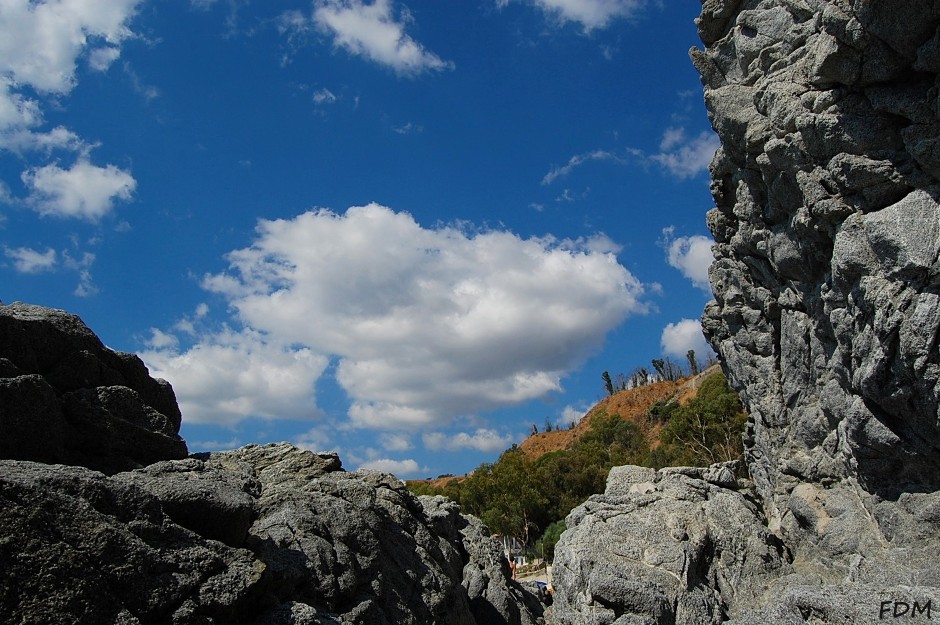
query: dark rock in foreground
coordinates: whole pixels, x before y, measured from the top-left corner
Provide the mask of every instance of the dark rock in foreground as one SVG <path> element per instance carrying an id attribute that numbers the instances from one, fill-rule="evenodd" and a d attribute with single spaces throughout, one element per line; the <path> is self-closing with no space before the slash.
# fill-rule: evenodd
<path id="1" fill-rule="evenodd" d="M 84 466 L 107 473 L 137 468 L 161 460 L 185 458 L 188 452 L 185 443 L 178 434 L 182 418 L 173 391 L 166 381 L 152 379 L 143 363 L 136 355 L 109 350 L 78 317 L 62 311 L 21 303 L 0 306 L 0 458 L 19 459 Z"/>
<path id="2" fill-rule="evenodd" d="M 511 580 L 500 549 L 477 520 L 460 515 L 456 505 L 442 498 L 416 499 L 394 476 L 369 472 L 344 472 L 336 455 L 307 452 L 283 443 L 154 464 L 144 469 L 107 476 L 83 467 L 0 460 L 0 562 L 0 623 L 211 623 L 252 624 L 349 623 L 534 624 L 542 610 L 536 599 Z"/>
<path id="3" fill-rule="evenodd" d="M 512 581 L 500 547 L 479 520 L 461 515 L 458 506 L 442 498 L 415 498 L 395 476 L 371 472 L 347 473 L 334 453 L 312 453 L 287 444 L 249 446 L 230 452 L 189 456 L 179 435 L 180 415 L 170 384 L 152 379 L 138 357 L 109 351 L 78 318 L 64 312 L 19 303 L 0 307 L 0 567 L 0 624 L 257 625 L 365 624 L 532 625 L 541 621 L 542 608 L 535 596 Z"/>

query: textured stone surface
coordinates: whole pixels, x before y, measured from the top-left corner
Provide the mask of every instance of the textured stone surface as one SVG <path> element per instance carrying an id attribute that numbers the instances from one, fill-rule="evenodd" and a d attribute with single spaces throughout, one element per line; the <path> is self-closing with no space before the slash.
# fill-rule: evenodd
<path id="1" fill-rule="evenodd" d="M 32 460 L 79 465 L 110 473 L 141 467 L 161 460 L 185 458 L 187 453 L 186 445 L 178 435 L 181 417 L 172 388 L 165 381 L 152 379 L 138 356 L 109 350 L 78 317 L 62 311 L 20 303 L 0 306 L 0 432 L 0 458 Z"/>
<path id="2" fill-rule="evenodd" d="M 107 350 L 79 318 L 65 312 L 17 303 L 0 310 L 0 623 L 96 623 L 198 625 L 222 624 L 247 625 L 364 624 L 534 625 L 541 621 L 542 607 L 535 596 L 511 580 L 499 546 L 478 520 L 462 516 L 457 505 L 439 498 L 416 499 L 395 476 L 371 472 L 347 473 L 336 454 L 305 451 L 288 444 L 252 445 L 230 452 L 189 456 L 178 434 L 180 415 L 170 384 L 151 378 L 139 358 Z"/>
<path id="3" fill-rule="evenodd" d="M 940 1 L 920 0 L 705 0 L 698 28 L 706 49 L 690 54 L 703 79 L 707 111 L 722 143 L 712 163 L 712 192 L 716 206 L 706 217 L 717 244 L 710 274 L 715 299 L 703 314 L 703 328 L 751 416 L 745 438 L 745 458 L 754 486 L 738 491 L 691 472 L 650 474 L 633 467 L 612 472 L 606 496 L 594 498 L 569 516 L 570 528 L 556 548 L 559 594 L 554 616 L 563 623 L 769 623 L 871 623 L 894 619 L 896 606 L 907 620 L 924 623 L 940 614 L 940 521 L 936 512 L 940 496 L 940 56 Z M 737 535 L 722 546 L 716 536 Z"/>
<path id="4" fill-rule="evenodd" d="M 411 623 L 535 625 L 542 612 L 537 599 L 510 578 L 497 542 L 488 537 L 478 520 L 461 516 L 458 506 L 440 498 L 417 499 L 392 475 L 369 472 L 346 473 L 335 454 L 316 454 L 283 444 L 245 447 L 236 451 L 165 462 L 110 476 L 81 467 L 0 460 L 0 561 L 0 623 L 213 623 L 298 625 L 308 623 Z"/>

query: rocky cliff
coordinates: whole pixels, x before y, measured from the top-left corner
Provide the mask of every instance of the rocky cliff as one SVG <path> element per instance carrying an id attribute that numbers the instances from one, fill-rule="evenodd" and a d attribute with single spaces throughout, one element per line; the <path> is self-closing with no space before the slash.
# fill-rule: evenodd
<path id="1" fill-rule="evenodd" d="M 0 538 L 0 623 L 65 624 L 286 625 L 411 623 L 532 625 L 542 619 L 538 599 L 511 580 L 501 549 L 477 519 L 461 515 L 456 505 L 442 498 L 414 498 L 394 476 L 371 472 L 345 472 L 336 454 L 314 453 L 285 444 L 246 447 L 232 452 L 188 456 L 178 433 L 180 414 L 168 383 L 151 379 L 138 358 L 109 351 L 78 318 L 64 312 L 21 304 L 0 307 Z"/>
<path id="2" fill-rule="evenodd" d="M 573 513 L 558 549 L 560 597 L 556 609 L 560 622 L 701 623 L 730 619 L 736 623 L 873 622 L 900 616 L 925 621 L 940 611 L 940 347 L 940 2 L 931 0 L 704 0 L 698 27 L 705 49 L 691 52 L 702 78 L 708 114 L 722 141 L 711 167 L 715 207 L 706 217 L 717 244 L 710 274 L 715 300 L 706 307 L 702 326 L 751 415 L 745 439 L 747 469 L 754 482 L 717 484 L 702 473 L 658 473 L 627 481 L 612 474 L 607 492 Z M 628 581 L 617 583 L 610 561 L 620 562 Z"/>

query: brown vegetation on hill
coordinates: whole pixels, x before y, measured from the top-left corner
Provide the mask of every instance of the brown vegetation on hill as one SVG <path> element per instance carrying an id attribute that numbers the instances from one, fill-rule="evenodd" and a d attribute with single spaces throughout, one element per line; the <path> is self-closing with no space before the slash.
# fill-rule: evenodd
<path id="1" fill-rule="evenodd" d="M 662 424 L 648 424 L 647 417 L 649 409 L 655 403 L 676 398 L 681 405 L 695 396 L 702 379 L 718 370 L 718 366 L 714 365 L 695 376 L 686 377 L 676 381 L 663 381 L 620 391 L 604 398 L 588 411 L 582 419 L 572 429 L 556 429 L 550 432 L 541 432 L 531 435 L 518 446 L 529 460 L 534 460 L 550 452 L 567 449 L 586 432 L 590 430 L 592 421 L 597 414 L 611 415 L 635 423 L 646 435 L 651 448 L 656 448 L 659 443 L 659 432 Z"/>

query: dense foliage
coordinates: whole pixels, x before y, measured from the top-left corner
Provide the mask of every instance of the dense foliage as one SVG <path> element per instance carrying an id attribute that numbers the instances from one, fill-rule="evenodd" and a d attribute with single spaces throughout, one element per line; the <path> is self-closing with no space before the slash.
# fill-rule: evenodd
<path id="1" fill-rule="evenodd" d="M 494 533 L 517 537 L 526 544 L 541 536 L 535 547 L 550 559 L 568 513 L 592 494 L 603 492 L 608 472 L 613 466 L 633 464 L 657 468 L 680 465 L 705 465 L 739 457 L 742 452 L 741 437 L 746 419 L 737 396 L 730 390 L 723 375 L 719 372 L 704 379 L 696 397 L 681 405 L 675 401 L 657 403 L 650 407 L 644 418 L 637 421 L 627 420 L 599 409 L 594 412 L 589 429 L 565 449 L 530 458 L 514 445 L 494 463 L 482 465 L 467 477 L 450 479 L 440 488 L 425 482 L 411 482 L 409 487 L 418 494 L 442 494 L 458 502 L 465 512 L 479 516 Z"/>

